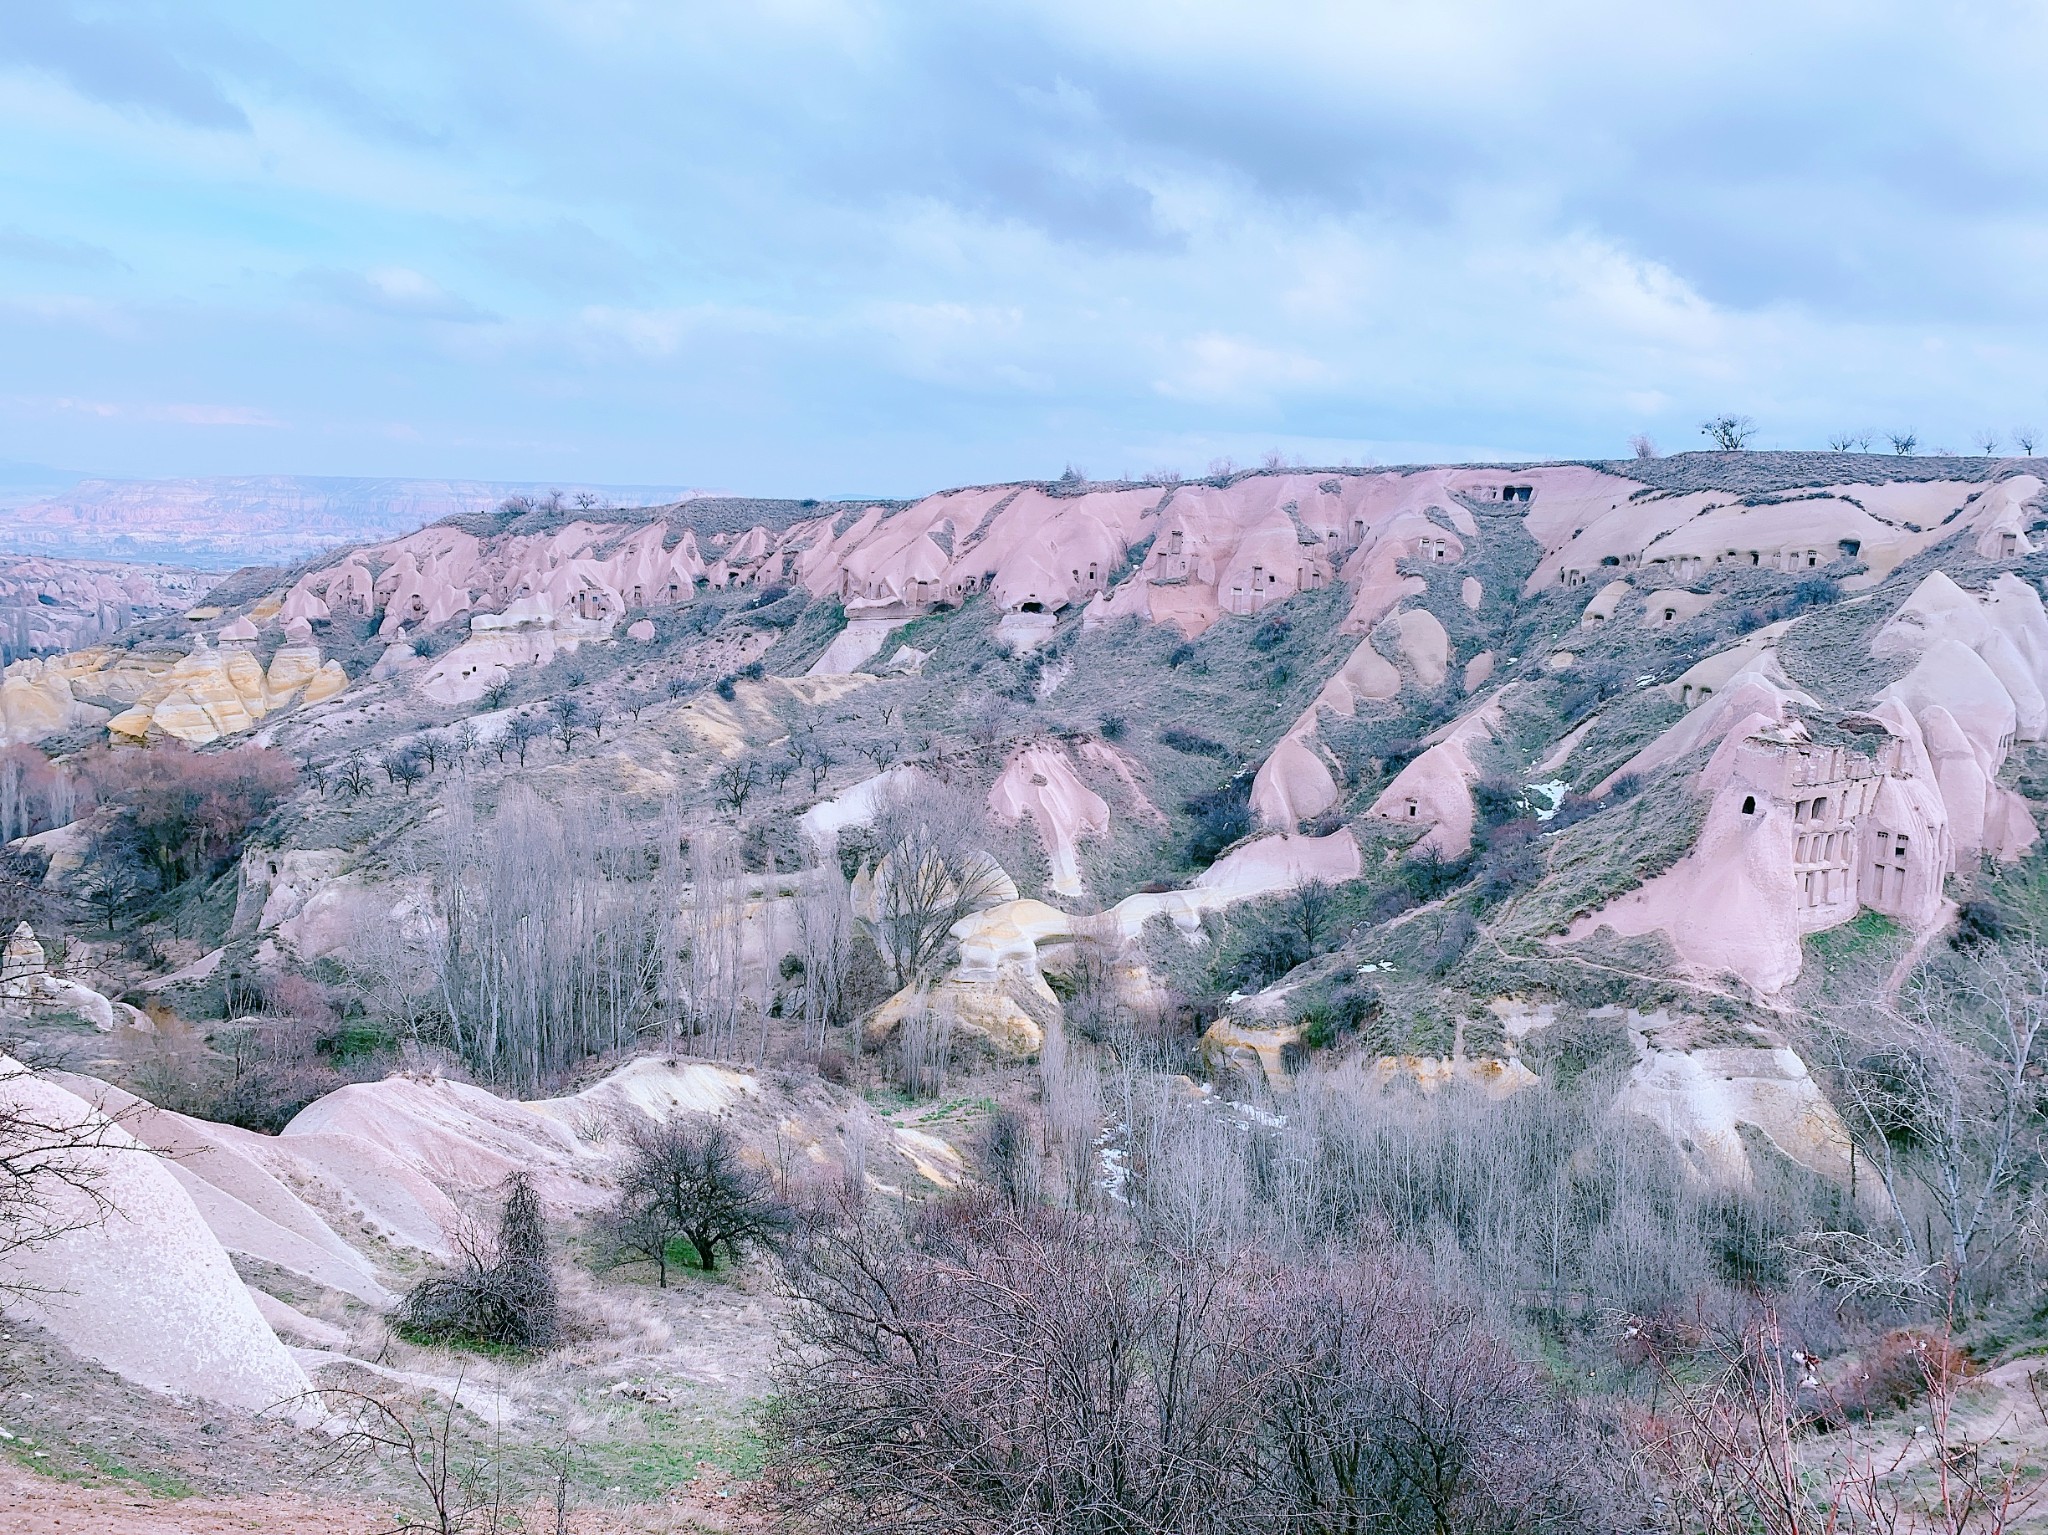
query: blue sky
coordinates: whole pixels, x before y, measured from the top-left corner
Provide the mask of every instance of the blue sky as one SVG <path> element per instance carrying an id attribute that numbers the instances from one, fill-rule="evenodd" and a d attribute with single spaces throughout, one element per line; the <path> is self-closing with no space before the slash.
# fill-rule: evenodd
<path id="1" fill-rule="evenodd" d="M 2048 118 L 2036 65 L 2048 52 L 2048 7 L 2019 3 L 1527 4 L 1144 0 L 873 4 L 846 0 L 414 0 L 315 5 L 249 0 L 21 0 L 0 12 L 0 458 L 127 475 L 283 472 L 693 484 L 772 494 L 897 493 L 1081 467 L 1100 476 L 1282 455 L 1319 463 L 1625 454 L 1632 433 L 1687 448 L 1706 413 L 1751 414 L 1766 444 L 1819 447 L 1834 433 L 1912 428 L 1930 448 L 2048 422 Z"/>

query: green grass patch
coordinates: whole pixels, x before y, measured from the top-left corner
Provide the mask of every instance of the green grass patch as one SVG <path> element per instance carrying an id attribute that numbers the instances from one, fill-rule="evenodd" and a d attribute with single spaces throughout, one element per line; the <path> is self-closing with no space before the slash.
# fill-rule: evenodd
<path id="1" fill-rule="evenodd" d="M 1906 936 L 1904 931 L 1890 916 L 1865 908 L 1849 923 L 1807 935 L 1804 941 L 1810 953 L 1831 970 L 1877 952 L 1894 950 Z"/>
<path id="2" fill-rule="evenodd" d="M 608 1438 L 578 1445 L 571 1469 L 571 1482 L 588 1497 L 615 1497 L 637 1502 L 659 1501 L 695 1478 L 706 1463 L 738 1478 L 751 1479 L 759 1474 L 766 1448 L 758 1432 L 747 1421 L 723 1412 L 698 1410 L 680 1404 L 671 1406 L 648 1405 L 633 1413 L 613 1416 L 606 1426 Z"/>
<path id="3" fill-rule="evenodd" d="M 981 1116 L 994 1113 L 997 1106 L 993 1098 L 985 1097 L 958 1098 L 937 1106 L 917 1117 L 915 1123 L 919 1125 L 933 1124 L 950 1120 Z"/>
<path id="4" fill-rule="evenodd" d="M 130 1466 L 104 1451 L 89 1447 L 48 1448 L 28 1439 L 16 1439 L 1 1446 L 12 1461 L 37 1475 L 75 1485 L 93 1485 L 105 1480 L 123 1481 L 161 1498 L 180 1499 L 194 1496 L 196 1490 L 176 1474 Z"/>

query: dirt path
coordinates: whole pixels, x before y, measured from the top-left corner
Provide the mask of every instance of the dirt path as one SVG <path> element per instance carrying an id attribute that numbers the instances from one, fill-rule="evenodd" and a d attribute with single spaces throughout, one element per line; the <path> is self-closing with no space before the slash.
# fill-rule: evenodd
<path id="1" fill-rule="evenodd" d="M 242 1497 L 157 1498 L 125 1487 L 90 1487 L 0 1467 L 0 1531 L 7 1535 L 246 1535 L 247 1531 L 275 1535 L 389 1535 L 403 1513 L 395 1507 L 311 1499 L 292 1492 Z M 616 1511 L 583 1509 L 568 1514 L 567 1529 L 577 1535 L 732 1535 L 764 1529 L 737 1499 L 719 1499 L 714 1488 L 703 1497 L 672 1505 Z M 535 1533 L 557 1529 L 553 1509 L 522 1510 L 524 1528 Z"/>
<path id="2" fill-rule="evenodd" d="M 1888 1008 L 1894 1004 L 1899 989 L 1918 963 L 1933 940 L 1947 932 L 1958 914 L 1959 908 L 1952 902 L 1944 902 L 1940 919 L 1918 933 L 1912 944 L 1896 963 L 1883 984 L 1880 995 L 1883 1005 Z"/>

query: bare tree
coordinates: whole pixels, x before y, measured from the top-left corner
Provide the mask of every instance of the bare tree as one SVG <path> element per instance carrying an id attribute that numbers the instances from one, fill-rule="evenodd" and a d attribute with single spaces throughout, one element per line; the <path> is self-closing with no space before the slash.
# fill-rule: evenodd
<path id="1" fill-rule="evenodd" d="M 437 979 L 448 1044 L 484 1078 L 523 1089 L 536 1088 L 592 1054 L 627 1047 L 657 1024 L 668 914 L 648 898 L 649 851 L 644 830 L 597 802 L 579 801 L 557 808 L 516 784 L 488 819 L 479 817 L 470 792 L 452 795 L 443 819 L 440 867 L 435 872 L 429 955 Z"/>
<path id="2" fill-rule="evenodd" d="M 549 707 L 555 736 L 560 742 L 566 755 L 572 752 L 575 743 L 582 730 L 584 716 L 582 706 L 571 694 L 561 694 L 552 700 Z"/>
<path id="3" fill-rule="evenodd" d="M 1657 458 L 1659 454 L 1656 444 L 1647 434 L 1637 433 L 1631 437 L 1629 445 L 1635 458 L 1639 460 L 1649 460 Z"/>
<path id="4" fill-rule="evenodd" d="M 1009 885 L 1002 869 L 981 847 L 986 822 L 974 804 L 954 792 L 931 786 L 898 785 L 886 796 L 874 823 L 878 860 L 872 874 L 874 898 L 870 925 L 899 987 L 927 974 L 943 956 L 954 924 L 998 902 Z"/>
<path id="5" fill-rule="evenodd" d="M 407 748 L 386 754 L 380 763 L 391 783 L 401 785 L 408 796 L 411 790 L 426 774 L 426 767 L 418 755 Z"/>
<path id="6" fill-rule="evenodd" d="M 813 850 L 810 863 L 801 873 L 797 912 L 799 956 L 803 965 L 803 1009 L 807 1029 L 813 1032 L 818 1050 L 824 1049 L 828 1029 L 840 1010 L 852 935 L 852 909 L 846 881 L 834 852 Z"/>
<path id="7" fill-rule="evenodd" d="M 1995 455 L 2001 443 L 1999 434 L 1988 429 L 1978 431 L 1973 440 L 1980 454 L 1987 457 Z"/>
<path id="8" fill-rule="evenodd" d="M 1755 432 L 1754 420 L 1746 416 L 1723 415 L 1709 419 L 1701 424 L 1700 429 L 1718 451 L 1738 451 L 1747 447 Z"/>
<path id="9" fill-rule="evenodd" d="M 1922 972 L 1897 1009 L 1879 1013 L 1866 1025 L 1877 1037 L 1853 1052 L 1846 1042 L 1838 1047 L 1836 1079 L 1844 1115 L 1864 1165 L 1879 1182 L 1899 1255 L 1910 1262 L 1943 1267 L 1948 1284 L 1967 1297 L 1985 1260 L 1994 1258 L 2023 1215 L 2018 1199 L 2022 1177 L 2040 1170 L 2048 1143 L 2036 1109 L 2037 1077 L 2048 1064 L 2048 949 L 2031 942 L 2004 944 Z"/>
<path id="10" fill-rule="evenodd" d="M 101 920 L 111 935 L 123 914 L 143 891 L 144 885 L 131 851 L 103 830 L 90 839 L 83 869 L 76 883 L 79 895 Z"/>
<path id="11" fill-rule="evenodd" d="M 729 760 L 720 766 L 713 778 L 714 793 L 717 803 L 728 809 L 737 817 L 743 814 L 747 803 L 760 783 L 759 765 L 751 758 L 743 756 Z"/>
<path id="12" fill-rule="evenodd" d="M 414 749 L 429 773 L 437 772 L 449 753 L 448 743 L 438 731 L 422 731 L 415 740 Z"/>
<path id="13" fill-rule="evenodd" d="M 1285 920 L 1301 936 L 1305 950 L 1313 957 L 1333 915 L 1335 892 L 1328 883 L 1320 879 L 1311 879 L 1298 886 L 1284 899 Z"/>
<path id="14" fill-rule="evenodd" d="M 665 1242 L 685 1241 L 694 1252 L 702 1272 L 714 1271 L 721 1250 L 736 1262 L 749 1247 L 776 1245 L 790 1230 L 794 1219 L 766 1172 L 748 1164 L 737 1141 L 722 1123 L 695 1124 L 678 1116 L 638 1131 L 620 1178 L 620 1193 L 608 1222 L 615 1231 L 631 1231 L 644 1252 L 665 1230 L 660 1283 L 666 1283 Z"/>
<path id="15" fill-rule="evenodd" d="M 2014 427 L 2011 434 L 2014 442 L 2022 455 L 2030 457 L 2034 455 L 2037 437 L 2034 427 Z"/>
<path id="16" fill-rule="evenodd" d="M 737 1050 L 742 994 L 742 932 L 744 908 L 744 879 L 737 843 L 729 833 L 706 829 L 694 833 L 690 840 L 692 886 L 688 922 L 688 969 L 685 1014 L 699 1049 L 712 1056 L 729 1056 Z"/>
<path id="17" fill-rule="evenodd" d="M 1917 434 L 1911 431 L 1887 433 L 1887 437 L 1896 456 L 1910 456 L 1917 451 L 1919 444 Z"/>
<path id="18" fill-rule="evenodd" d="M 359 755 L 351 755 L 343 761 L 336 775 L 337 790 L 352 801 L 370 792 L 371 784 L 368 767 Z"/>
<path id="19" fill-rule="evenodd" d="M 539 719 L 524 713 L 515 715 L 507 722 L 502 738 L 515 753 L 521 766 L 526 765 L 528 749 L 532 742 L 547 733 L 547 727 Z"/>
<path id="20" fill-rule="evenodd" d="M 1832 451 L 1866 453 L 1870 450 L 1871 435 L 1865 432 L 1839 434 L 1829 439 L 1828 446 Z"/>
<path id="21" fill-rule="evenodd" d="M 943 1096 L 958 1016 L 949 994 L 920 991 L 898 1022 L 895 1039 L 900 1077 L 904 1090 L 918 1099 Z"/>

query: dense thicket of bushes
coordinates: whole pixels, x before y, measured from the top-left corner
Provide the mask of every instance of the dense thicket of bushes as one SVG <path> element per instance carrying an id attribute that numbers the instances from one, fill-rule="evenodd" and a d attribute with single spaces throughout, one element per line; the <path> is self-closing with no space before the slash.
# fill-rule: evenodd
<path id="1" fill-rule="evenodd" d="M 993 1200 L 946 1206 L 903 1236 L 864 1211 L 818 1234 L 795 1268 L 796 1320 L 769 1413 L 772 1495 L 804 1528 L 960 1532 L 1035 1530 L 1131 1535 L 1322 1531 L 1596 1532 L 1627 1527 L 1626 1457 L 1597 1455 L 1597 1434 L 1588 1419 L 1414 1266 L 1382 1255 L 1339 1254 L 1285 1263 L 1260 1250 L 1220 1250 L 1143 1240 L 1119 1220 L 1026 1210 Z"/>
<path id="2" fill-rule="evenodd" d="M 99 748 L 85 759 L 82 772 L 101 808 L 119 813 L 133 856 L 165 887 L 217 874 L 238 854 L 243 839 L 297 783 L 297 769 L 290 755 L 252 744 L 213 752 L 197 752 L 176 741 L 162 741 L 145 748 Z"/>

